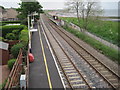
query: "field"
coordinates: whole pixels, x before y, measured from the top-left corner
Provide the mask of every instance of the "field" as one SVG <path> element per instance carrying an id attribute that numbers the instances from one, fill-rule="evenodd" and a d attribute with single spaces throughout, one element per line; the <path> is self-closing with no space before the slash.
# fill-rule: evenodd
<path id="1" fill-rule="evenodd" d="M 103 21 L 96 19 L 94 20 L 89 20 L 87 28 L 87 32 L 88 31 L 94 34 L 99 37 L 101 37 L 101 38 L 110 42 L 119 46 L 120 46 L 120 43 L 118 41 L 118 34 L 119 36 L 118 31 L 118 24 L 120 24 L 120 21 L 119 23 L 117 22 L 107 21 Z M 60 18 L 68 22 L 71 22 L 81 27 L 82 29 L 83 27 L 83 22 L 81 18 L 80 22 L 80 25 L 78 25 L 78 23 L 77 18 L 69 17 L 62 17 Z"/>

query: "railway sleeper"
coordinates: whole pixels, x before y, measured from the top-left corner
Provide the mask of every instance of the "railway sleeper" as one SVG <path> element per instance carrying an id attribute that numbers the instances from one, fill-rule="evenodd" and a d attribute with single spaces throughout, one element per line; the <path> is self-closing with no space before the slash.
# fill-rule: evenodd
<path id="1" fill-rule="evenodd" d="M 70 75 L 66 74 L 70 77 L 80 76 L 77 74 L 70 74 L 72 75 L 68 74 Z"/>
<path id="2" fill-rule="evenodd" d="M 75 70 L 66 70 L 67 74 L 68 72 L 73 73 L 77 71 Z"/>
<path id="3" fill-rule="evenodd" d="M 96 61 L 94 62 L 89 62 L 93 65 L 97 65 L 100 64 Z"/>
<path id="4" fill-rule="evenodd" d="M 83 84 L 73 84 L 73 87 L 76 88 L 87 88 L 86 84 L 82 83 Z"/>
<path id="5" fill-rule="evenodd" d="M 108 79 L 111 81 L 114 81 L 119 82 L 118 79 L 112 78 Z"/>
<path id="6" fill-rule="evenodd" d="M 62 60 L 63 63 L 69 63 L 69 61 L 67 60 Z"/>
<path id="7" fill-rule="evenodd" d="M 106 70 L 105 71 L 101 71 L 102 74 L 112 74 Z M 106 71 L 106 72 L 105 72 Z"/>
<path id="8" fill-rule="evenodd" d="M 70 63 L 63 63 L 66 65 L 73 65 Z"/>
<path id="9" fill-rule="evenodd" d="M 86 55 L 85 57 L 84 55 L 84 58 L 89 59 L 91 59 L 91 56 L 90 55 Z"/>
<path id="10" fill-rule="evenodd" d="M 83 52 L 79 52 L 83 57 L 88 56 L 90 55 L 88 54 Z"/>
<path id="11" fill-rule="evenodd" d="M 115 79 L 118 80 L 115 76 L 111 75 L 106 75 L 106 78 L 109 80 L 113 79 L 111 80 Z"/>
<path id="12" fill-rule="evenodd" d="M 82 80 L 80 79 L 78 80 L 71 80 L 71 83 L 78 82 L 82 82 Z"/>
<path id="13" fill-rule="evenodd" d="M 95 62 L 95 59 L 89 58 L 91 59 L 88 59 L 89 62 Z"/>
<path id="14" fill-rule="evenodd" d="M 118 88 L 119 87 L 119 83 L 114 83 L 113 85 Z"/>
<path id="15" fill-rule="evenodd" d="M 74 73 L 69 73 L 66 75 L 77 75 L 79 73 L 76 72 Z"/>
<path id="16" fill-rule="evenodd" d="M 101 67 L 101 65 L 100 64 L 96 64 L 96 65 L 93 66 L 95 67 Z"/>
<path id="17" fill-rule="evenodd" d="M 84 82 L 82 81 L 78 82 L 74 82 L 70 83 L 74 85 L 75 84 L 82 84 Z"/>
<path id="18" fill-rule="evenodd" d="M 72 80 L 73 79 L 78 80 L 76 79 L 81 79 L 81 77 L 77 75 L 78 76 L 72 76 L 68 78 Z"/>
<path id="19" fill-rule="evenodd" d="M 74 66 L 72 65 L 66 65 L 68 66 L 64 65 L 61 67 L 65 68 L 68 67 L 69 68 Z"/>
<path id="20" fill-rule="evenodd" d="M 116 80 L 112 81 L 114 80 L 110 81 L 112 80 L 108 80 L 114 84 L 115 82 L 115 84 L 120 82 L 117 81 L 119 80 Z"/>
<path id="21" fill-rule="evenodd" d="M 103 70 L 107 70 L 103 67 L 97 67 L 96 69 L 100 71 L 101 73 Z"/>
<path id="22" fill-rule="evenodd" d="M 74 70 L 74 68 L 70 67 L 72 68 L 64 68 L 64 70 Z"/>
<path id="23" fill-rule="evenodd" d="M 74 67 L 70 66 L 72 67 L 64 67 L 64 69 L 70 69 L 68 68 L 73 69 L 74 69 Z"/>

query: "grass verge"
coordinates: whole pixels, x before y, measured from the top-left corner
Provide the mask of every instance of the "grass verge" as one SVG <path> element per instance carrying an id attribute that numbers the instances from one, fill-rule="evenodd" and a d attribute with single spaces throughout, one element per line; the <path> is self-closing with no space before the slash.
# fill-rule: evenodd
<path id="1" fill-rule="evenodd" d="M 107 41 L 117 45 L 120 46 L 120 42 L 118 42 L 118 36 L 119 34 L 118 29 L 118 25 L 120 22 L 107 21 L 103 21 L 98 19 L 94 19 L 93 21 L 93 19 L 89 19 L 87 29 L 87 31 L 92 33 L 101 38 Z M 84 24 L 84 23 L 82 19 L 80 19 L 80 24 L 79 26 L 77 18 L 71 17 L 60 17 L 61 19 L 66 21 L 69 22 L 74 23 L 76 25 L 81 27 L 82 29 Z"/>
<path id="2" fill-rule="evenodd" d="M 88 36 L 83 33 L 78 31 L 74 29 L 71 29 L 71 28 L 67 26 L 63 26 L 63 28 L 74 35 L 82 40 L 87 43 L 91 46 L 97 50 L 101 53 L 103 54 L 112 60 L 116 62 L 120 63 L 120 59 L 119 61 L 118 57 L 120 54 L 120 52 L 119 51 L 109 47 L 103 44 L 95 39 Z"/>

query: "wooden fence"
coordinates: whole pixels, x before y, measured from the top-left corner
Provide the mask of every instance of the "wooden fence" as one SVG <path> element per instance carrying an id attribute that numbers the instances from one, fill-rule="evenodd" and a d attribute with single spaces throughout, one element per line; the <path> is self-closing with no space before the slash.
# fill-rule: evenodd
<path id="1" fill-rule="evenodd" d="M 29 48 L 28 50 L 27 57 L 26 61 L 27 59 L 26 63 L 27 63 L 26 67 L 27 66 L 25 74 L 26 74 L 26 85 L 28 89 L 29 87 L 29 57 L 28 56 L 29 52 Z"/>
<path id="2" fill-rule="evenodd" d="M 5 89 L 9 89 L 8 90 L 12 88 L 16 88 L 14 87 L 18 86 L 19 82 L 19 80 L 22 70 L 22 60 L 23 62 L 22 57 L 22 49 L 20 49 L 19 54 L 15 63 L 13 66 L 13 67 L 9 75 L 7 82 L 5 86 Z"/>

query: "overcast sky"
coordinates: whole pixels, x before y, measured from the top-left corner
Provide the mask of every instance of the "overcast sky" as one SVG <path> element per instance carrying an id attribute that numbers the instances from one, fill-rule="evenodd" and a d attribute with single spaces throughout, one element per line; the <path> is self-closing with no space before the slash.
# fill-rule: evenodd
<path id="1" fill-rule="evenodd" d="M 68 0 L 38 0 L 40 3 L 44 8 L 45 9 L 61 9 L 65 8 L 64 2 L 65 4 L 66 1 L 70 1 Z M 99 0 L 101 3 L 102 8 L 105 9 L 118 9 L 118 4 L 119 0 Z M 15 8 L 19 7 L 18 3 L 20 3 L 20 0 L 3 0 L 5 1 L 1 0 L 0 1 L 0 6 L 4 6 L 6 8 L 12 8 L 10 7 Z"/>

